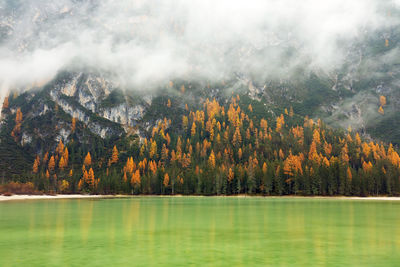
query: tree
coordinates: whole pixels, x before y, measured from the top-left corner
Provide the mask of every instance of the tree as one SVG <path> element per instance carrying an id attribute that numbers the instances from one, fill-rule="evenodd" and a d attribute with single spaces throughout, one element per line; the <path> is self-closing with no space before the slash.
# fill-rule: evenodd
<path id="1" fill-rule="evenodd" d="M 349 160 L 348 151 L 348 147 L 346 143 L 345 146 L 344 145 L 341 151 L 340 157 L 342 161 L 342 162 L 347 163 L 348 163 L 350 159 Z"/>
<path id="2" fill-rule="evenodd" d="M 62 180 L 60 186 L 60 188 L 59 188 L 62 193 L 66 193 L 68 191 L 69 187 L 69 182 L 65 180 Z"/>
<path id="3" fill-rule="evenodd" d="M 86 166 L 90 166 L 92 163 L 91 155 L 90 152 L 88 152 L 84 160 L 84 165 Z"/>
<path id="4" fill-rule="evenodd" d="M 81 178 L 78 183 L 78 190 L 82 190 L 83 185 L 83 181 Z"/>
<path id="5" fill-rule="evenodd" d="M 243 155 L 242 149 L 240 147 L 238 151 L 238 156 L 239 160 L 241 160 Z"/>
<path id="6" fill-rule="evenodd" d="M 8 109 L 9 107 L 9 100 L 8 96 L 4 98 L 2 109 Z"/>
<path id="7" fill-rule="evenodd" d="M 195 122 L 193 122 L 191 130 L 191 136 L 193 137 L 196 133 L 196 126 Z"/>
<path id="8" fill-rule="evenodd" d="M 169 181 L 170 179 L 168 173 L 165 173 L 164 177 L 163 182 L 164 187 L 167 187 L 169 185 Z"/>
<path id="9" fill-rule="evenodd" d="M 276 122 L 276 132 L 281 132 L 281 130 L 283 126 L 285 123 L 283 114 L 280 115 L 282 116 L 277 117 Z"/>
<path id="10" fill-rule="evenodd" d="M 289 176 L 294 176 L 296 173 L 303 174 L 303 172 L 301 162 L 301 157 L 299 156 L 295 156 L 291 154 L 286 158 L 286 159 L 284 162 L 284 174 L 285 174 Z"/>
<path id="11" fill-rule="evenodd" d="M 11 135 L 17 143 L 18 140 L 18 137 L 16 137 L 20 134 L 22 121 L 23 117 L 23 115 L 20 108 L 18 108 L 16 113 L 15 122 L 15 126 L 12 131 L 11 134 Z"/>
<path id="12" fill-rule="evenodd" d="M 361 144 L 361 139 L 359 134 L 357 133 L 356 132 L 355 140 L 357 145 L 360 146 Z"/>
<path id="13" fill-rule="evenodd" d="M 60 139 L 56 149 L 57 154 L 60 155 L 64 152 L 64 145 L 61 139 Z"/>
<path id="14" fill-rule="evenodd" d="M 155 140 L 153 140 L 151 144 L 150 150 L 149 154 L 150 158 L 154 158 L 157 157 L 157 144 Z"/>
<path id="15" fill-rule="evenodd" d="M 69 166 L 68 165 L 69 157 L 69 152 L 67 147 L 65 147 L 62 157 L 64 158 L 65 163 L 65 167 Z"/>
<path id="16" fill-rule="evenodd" d="M 132 174 L 131 181 L 131 185 L 134 186 L 139 185 L 141 182 L 140 172 L 141 171 L 137 170 Z"/>
<path id="17" fill-rule="evenodd" d="M 262 171 L 265 176 L 267 173 L 267 166 L 266 162 L 264 162 L 262 167 Z"/>
<path id="18" fill-rule="evenodd" d="M 234 133 L 232 141 L 234 145 L 235 147 L 236 145 L 236 147 L 241 145 L 242 141 L 242 138 L 240 132 L 239 127 L 236 127 L 235 133 Z"/>
<path id="19" fill-rule="evenodd" d="M 213 169 L 215 168 L 215 163 L 216 165 L 215 160 L 215 155 L 213 151 L 211 151 L 208 161 L 209 165 L 210 168 Z"/>
<path id="20" fill-rule="evenodd" d="M 37 156 L 36 158 L 33 165 L 33 172 L 34 174 L 38 173 L 38 169 L 40 162 L 39 158 Z"/>
<path id="21" fill-rule="evenodd" d="M 112 157 L 110 162 L 113 163 L 117 163 L 118 161 L 118 151 L 116 146 L 114 145 L 112 153 Z"/>
<path id="22" fill-rule="evenodd" d="M 165 162 L 167 161 L 169 156 L 169 152 L 166 146 L 166 144 L 163 144 L 163 146 L 161 152 L 161 160 Z"/>
<path id="23" fill-rule="evenodd" d="M 320 134 L 318 130 L 319 129 L 314 129 L 313 136 L 313 142 L 315 142 L 317 146 L 318 145 L 321 143 L 320 138 Z"/>
<path id="24" fill-rule="evenodd" d="M 48 164 L 48 169 L 50 172 L 54 171 L 55 167 L 55 161 L 54 156 L 51 156 L 51 157 Z"/>
<path id="25" fill-rule="evenodd" d="M 76 118 L 74 117 L 72 118 L 71 127 L 71 132 L 74 133 L 76 129 Z"/>
<path id="26" fill-rule="evenodd" d="M 347 167 L 347 172 L 346 170 L 347 178 L 350 180 L 352 180 L 352 173 L 350 167 Z"/>
<path id="27" fill-rule="evenodd" d="M 63 156 L 62 156 L 59 162 L 59 169 L 63 170 L 64 168 L 65 166 L 66 168 L 65 162 Z"/>
<path id="28" fill-rule="evenodd" d="M 381 97 L 380 95 L 380 104 L 382 107 L 386 105 L 386 97 L 382 95 Z"/>
<path id="29" fill-rule="evenodd" d="M 230 169 L 229 167 L 228 174 L 228 182 L 232 182 L 232 181 L 234 178 L 234 172 L 231 167 Z"/>
<path id="30" fill-rule="evenodd" d="M 187 132 L 188 126 L 188 117 L 183 115 L 182 118 L 182 125 L 185 132 Z"/>
<path id="31" fill-rule="evenodd" d="M 366 158 L 368 158 L 370 154 L 371 150 L 370 146 L 366 143 L 364 142 L 362 145 L 362 151 Z"/>
<path id="32" fill-rule="evenodd" d="M 16 114 L 15 122 L 18 126 L 19 125 L 21 124 L 23 119 L 23 115 L 20 108 L 18 108 Z"/>
<path id="33" fill-rule="evenodd" d="M 266 133 L 268 128 L 268 124 L 267 120 L 263 119 L 262 118 L 260 122 L 260 126 L 263 130 L 265 134 Z M 250 128 L 252 128 L 251 126 Z"/>
<path id="34" fill-rule="evenodd" d="M 86 182 L 89 186 L 93 188 L 95 185 L 95 179 L 94 172 L 92 168 L 90 168 L 89 172 L 87 174 L 86 178 Z"/>
<path id="35" fill-rule="evenodd" d="M 332 145 L 326 142 L 324 144 L 324 151 L 326 156 L 330 156 L 332 152 Z"/>

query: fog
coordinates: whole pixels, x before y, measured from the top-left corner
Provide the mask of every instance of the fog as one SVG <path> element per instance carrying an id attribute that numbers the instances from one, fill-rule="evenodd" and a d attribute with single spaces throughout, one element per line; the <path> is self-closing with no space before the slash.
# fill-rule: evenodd
<path id="1" fill-rule="evenodd" d="M 12 88 L 40 85 L 51 79 L 61 70 L 96 70 L 110 75 L 121 87 L 139 90 L 147 90 L 165 84 L 171 79 L 204 79 L 212 81 L 230 78 L 233 73 L 240 72 L 259 80 L 290 77 L 295 70 L 300 67 L 310 71 L 316 70 L 329 73 L 344 64 L 349 47 L 354 40 L 362 40 L 364 35 L 392 25 L 397 25 L 397 20 L 388 14 L 388 6 L 400 5 L 399 0 L 387 1 L 384 6 L 377 0 L 260 0 L 189 0 L 101 0 L 33 0 L 29 1 L 9 0 L 0 0 L 0 85 L 2 95 Z"/>

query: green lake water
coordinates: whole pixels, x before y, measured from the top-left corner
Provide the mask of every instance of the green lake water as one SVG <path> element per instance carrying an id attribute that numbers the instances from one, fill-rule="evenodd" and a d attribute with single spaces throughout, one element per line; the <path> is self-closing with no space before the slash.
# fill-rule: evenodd
<path id="1" fill-rule="evenodd" d="M 294 266 L 400 266 L 400 202 L 392 201 L 336 200 L 331 199 L 253 198 L 193 197 L 140 197 L 121 199 L 44 200 L 4 202 L 0 203 L 0 266 L 199 266 Z"/>

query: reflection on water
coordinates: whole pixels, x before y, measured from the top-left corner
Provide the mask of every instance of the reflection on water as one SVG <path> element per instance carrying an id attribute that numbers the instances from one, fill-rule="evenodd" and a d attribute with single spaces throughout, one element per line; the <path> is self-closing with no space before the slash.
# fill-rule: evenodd
<path id="1" fill-rule="evenodd" d="M 95 266 L 104 265 L 183 265 L 232 265 L 236 266 L 261 265 L 322 265 L 326 266 L 355 265 L 396 266 L 400 260 L 400 240 L 398 224 L 400 220 L 400 202 L 361 201 L 318 199 L 211 198 L 156 198 L 144 197 L 128 199 L 33 201 L 0 203 L 0 266 L 87 265 Z"/>

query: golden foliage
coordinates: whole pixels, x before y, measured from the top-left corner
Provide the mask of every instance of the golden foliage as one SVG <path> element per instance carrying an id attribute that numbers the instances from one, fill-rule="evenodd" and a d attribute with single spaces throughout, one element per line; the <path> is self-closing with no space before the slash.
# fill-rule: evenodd
<path id="1" fill-rule="evenodd" d="M 86 166 L 90 166 L 92 163 L 91 155 L 90 152 L 88 152 L 84 160 L 84 165 Z"/>

